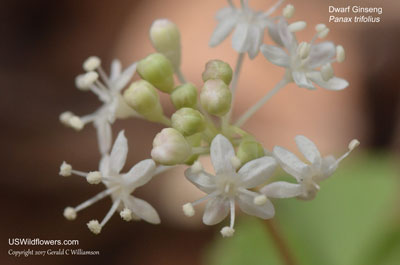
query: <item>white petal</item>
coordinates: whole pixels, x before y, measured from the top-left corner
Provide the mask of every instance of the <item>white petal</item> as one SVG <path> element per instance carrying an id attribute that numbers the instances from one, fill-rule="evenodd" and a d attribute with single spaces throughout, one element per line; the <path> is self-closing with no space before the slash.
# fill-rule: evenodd
<path id="1" fill-rule="evenodd" d="M 232 164 L 231 159 L 235 156 L 235 152 L 233 146 L 225 136 L 218 134 L 212 141 L 210 149 L 210 154 L 213 166 L 217 175 L 223 173 L 231 173 L 235 171 Z"/>
<path id="2" fill-rule="evenodd" d="M 237 10 L 235 8 L 231 7 L 226 7 L 217 11 L 216 18 L 218 21 L 224 20 L 231 16 L 236 16 Z"/>
<path id="3" fill-rule="evenodd" d="M 158 214 L 156 211 L 150 204 L 143 200 L 136 198 L 132 196 L 129 196 L 128 198 L 124 200 L 125 207 L 126 207 L 132 211 L 135 215 L 148 222 L 154 224 L 158 224 L 160 223 L 160 219 Z"/>
<path id="4" fill-rule="evenodd" d="M 105 155 L 101 158 L 99 168 L 100 171 L 103 176 L 108 176 L 110 173 L 109 169 L 110 157 L 107 153 L 106 155 Z"/>
<path id="5" fill-rule="evenodd" d="M 260 49 L 263 54 L 266 58 L 267 60 L 276 65 L 284 67 L 289 67 L 289 57 L 284 50 L 278 47 L 264 44 L 265 45 L 262 45 Z"/>
<path id="6" fill-rule="evenodd" d="M 152 179 L 154 175 L 155 170 L 156 166 L 154 161 L 151 159 L 147 159 L 142 161 L 141 161 L 132 167 L 129 172 L 123 175 L 122 177 L 127 185 L 132 185 L 132 187 L 136 188 L 142 186 Z"/>
<path id="7" fill-rule="evenodd" d="M 303 190 L 301 184 L 297 184 L 281 181 L 277 182 L 274 182 L 270 184 L 267 185 L 260 190 L 260 192 L 271 198 L 289 198 L 296 197 L 302 194 Z"/>
<path id="8" fill-rule="evenodd" d="M 110 170 L 115 173 L 117 174 L 120 172 L 124 165 L 126 160 L 128 149 L 128 145 L 127 140 L 124 134 L 124 133 L 123 129 L 118 135 L 117 139 L 116 139 L 111 152 L 110 157 Z"/>
<path id="9" fill-rule="evenodd" d="M 219 44 L 229 35 L 236 24 L 237 22 L 236 16 L 232 17 L 230 17 L 221 21 L 217 26 L 213 33 L 211 38 L 209 42 L 209 46 L 213 47 L 218 45 Z"/>
<path id="10" fill-rule="evenodd" d="M 296 143 L 299 149 L 306 159 L 313 164 L 313 168 L 320 169 L 321 163 L 321 155 L 315 144 L 309 139 L 306 137 L 302 135 L 297 135 L 295 138 Z"/>
<path id="11" fill-rule="evenodd" d="M 209 174 L 202 170 L 200 171 L 195 171 L 191 168 L 189 168 L 185 170 L 185 175 L 188 180 L 201 190 L 207 193 L 210 193 L 216 189 L 215 183 L 216 182 L 212 180 L 216 177 Z"/>
<path id="12" fill-rule="evenodd" d="M 112 141 L 112 131 L 110 123 L 108 121 L 107 117 L 100 117 L 94 120 L 94 125 L 96 129 L 97 133 L 98 143 L 101 155 L 107 154 L 110 150 Z"/>
<path id="13" fill-rule="evenodd" d="M 214 197 L 208 201 L 204 212 L 203 219 L 204 224 L 209 225 L 214 225 L 222 221 L 228 215 L 229 209 L 229 200 L 218 197 Z"/>
<path id="14" fill-rule="evenodd" d="M 311 81 L 315 83 L 319 86 L 326 89 L 331 90 L 342 90 L 348 86 L 349 84 L 346 80 L 341 78 L 335 77 L 333 77 L 327 81 L 324 81 L 320 73 L 321 72 L 310 72 L 312 73 L 308 73 L 307 75 Z"/>
<path id="15" fill-rule="evenodd" d="M 292 74 L 293 79 L 294 81 L 298 86 L 302 88 L 306 88 L 312 90 L 316 89 L 315 88 L 311 82 L 308 79 L 304 72 L 293 71 Z"/>
<path id="16" fill-rule="evenodd" d="M 136 70 L 137 63 L 136 62 L 132 64 L 127 68 L 125 69 L 119 77 L 112 82 L 112 89 L 117 92 L 122 90 L 127 84 L 130 81 Z"/>
<path id="17" fill-rule="evenodd" d="M 317 181 L 321 181 L 331 176 L 337 168 L 336 158 L 334 156 L 330 155 L 328 156 L 327 156 L 322 159 L 321 173 L 322 174 L 317 176 Z"/>
<path id="18" fill-rule="evenodd" d="M 271 38 L 277 45 L 282 46 L 283 46 L 283 43 L 281 38 L 280 37 L 278 30 L 278 26 L 272 22 L 267 24 L 268 29 L 268 33 Z"/>
<path id="19" fill-rule="evenodd" d="M 249 23 L 243 22 L 239 23 L 238 23 L 234 32 L 232 39 L 232 45 L 235 50 L 240 53 L 248 51 L 250 47 L 254 33 L 250 31 L 250 27 Z"/>
<path id="20" fill-rule="evenodd" d="M 241 210 L 246 213 L 250 215 L 258 217 L 264 219 L 269 219 L 273 217 L 275 213 L 274 207 L 270 200 L 266 199 L 268 200 L 262 205 L 258 205 L 254 203 L 254 198 L 260 195 L 259 193 L 249 191 L 245 193 L 242 192 L 241 191 L 237 197 L 237 202 Z"/>
<path id="21" fill-rule="evenodd" d="M 121 68 L 122 68 L 120 60 L 116 59 L 114 59 L 111 64 L 110 77 L 110 81 L 114 81 L 117 77 L 118 78 L 121 73 Z"/>
<path id="22" fill-rule="evenodd" d="M 284 148 L 279 146 L 275 146 L 273 152 L 274 155 L 282 167 L 283 170 L 294 177 L 299 181 L 301 181 L 305 177 L 309 175 L 311 175 L 311 170 L 310 166 L 302 162 L 299 158 L 289 151 Z"/>
<path id="23" fill-rule="evenodd" d="M 275 169 L 277 164 L 275 159 L 272 157 L 262 157 L 257 159 L 250 161 L 241 167 L 238 173 L 240 177 L 242 187 L 247 188 L 252 188 L 257 186 L 263 183 L 271 176 Z"/>
<path id="24" fill-rule="evenodd" d="M 330 62 L 334 58 L 336 54 L 336 50 L 335 45 L 331 42 L 322 42 L 311 46 L 310 51 L 308 65 L 311 68 L 315 68 L 323 65 Z"/>
<path id="25" fill-rule="evenodd" d="M 250 43 L 250 46 L 248 52 L 250 59 L 254 59 L 258 54 L 260 47 L 263 41 L 264 35 L 264 29 L 261 27 L 257 25 L 254 25 L 250 27 L 250 31 L 253 33 L 249 33 L 252 35 L 252 39 Z"/>
<path id="26" fill-rule="evenodd" d="M 290 33 L 286 20 L 282 19 L 281 18 L 278 22 L 277 26 L 279 35 L 281 40 L 283 44 L 288 50 L 291 54 L 294 50 L 295 52 L 296 41 L 292 33 L 291 31 Z"/>

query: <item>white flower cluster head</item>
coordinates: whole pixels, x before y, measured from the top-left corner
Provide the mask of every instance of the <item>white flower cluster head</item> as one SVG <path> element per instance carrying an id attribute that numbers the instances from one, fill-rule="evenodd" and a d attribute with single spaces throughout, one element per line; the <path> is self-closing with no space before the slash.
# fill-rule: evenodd
<path id="1" fill-rule="evenodd" d="M 185 177 L 207 195 L 194 202 L 182 205 L 183 213 L 190 217 L 195 215 L 195 206 L 207 201 L 202 221 L 207 225 L 217 225 L 230 214 L 230 224 L 221 228 L 222 237 L 233 237 L 236 211 L 236 205 L 245 213 L 263 219 L 274 218 L 275 209 L 270 199 L 295 198 L 306 200 L 314 199 L 320 189 L 320 182 L 333 174 L 342 160 L 360 143 L 356 140 L 350 141 L 347 152 L 337 159 L 333 155 L 322 156 L 314 143 L 304 135 L 296 135 L 295 141 L 305 160 L 301 159 L 283 147 L 276 146 L 269 153 L 243 126 L 274 94 L 293 81 L 297 86 L 314 90 L 316 85 L 334 91 L 342 90 L 348 86 L 348 81 L 334 76 L 332 63 L 345 61 L 344 48 L 331 42 L 315 42 L 328 36 L 329 28 L 322 24 L 316 26 L 316 34 L 310 42 L 298 42 L 295 33 L 306 28 L 306 21 L 297 21 L 289 24 L 287 20 L 294 16 L 295 8 L 290 3 L 282 9 L 282 15 L 272 16 L 285 0 L 280 0 L 267 11 L 253 11 L 246 0 L 241 0 L 239 6 L 228 0 L 229 6 L 219 11 L 217 15 L 218 24 L 210 40 L 210 46 L 219 45 L 233 30 L 232 47 L 240 54 L 234 72 L 230 65 L 218 59 L 208 61 L 202 74 L 203 83 L 200 92 L 195 84 L 187 82 L 181 69 L 181 50 L 180 33 L 178 27 L 167 19 L 155 20 L 150 29 L 150 39 L 157 52 L 149 55 L 121 71 L 121 63 L 117 60 L 112 61 L 110 77 L 105 74 L 98 57 L 89 57 L 82 65 L 86 73 L 76 77 L 76 86 L 83 91 L 90 90 L 99 97 L 103 105 L 94 113 L 81 117 L 66 111 L 59 116 L 64 125 L 80 130 L 90 121 L 96 127 L 101 158 L 98 171 L 84 172 L 73 169 L 70 164 L 63 162 L 59 174 L 66 177 L 74 174 L 85 178 L 89 184 L 104 184 L 107 189 L 75 207 L 67 207 L 63 215 L 69 220 L 76 219 L 77 213 L 103 198 L 110 196 L 113 202 L 111 208 L 102 221 L 92 220 L 87 223 L 88 228 L 97 235 L 115 212 L 119 211 L 121 218 L 126 221 L 142 219 L 153 224 L 160 224 L 160 218 L 155 209 L 148 203 L 131 195 L 137 188 L 146 184 L 156 175 L 173 166 L 186 165 Z M 234 97 L 245 54 L 254 59 L 260 50 L 269 62 L 284 68 L 285 73 L 281 81 L 235 121 L 231 120 Z M 150 158 L 139 162 L 126 173 L 121 173 L 127 157 L 128 146 L 124 131 L 120 131 L 112 147 L 112 125 L 116 119 L 134 117 L 161 124 L 165 126 L 154 138 Z M 176 110 L 170 117 L 165 115 L 160 100 L 160 93 L 167 94 Z M 216 174 L 207 173 L 197 158 L 209 154 Z M 293 182 L 281 181 L 273 174 L 279 166 L 293 178 Z M 132 83 L 123 91 L 137 70 L 141 79 Z M 274 45 L 263 43 L 266 29 Z"/>

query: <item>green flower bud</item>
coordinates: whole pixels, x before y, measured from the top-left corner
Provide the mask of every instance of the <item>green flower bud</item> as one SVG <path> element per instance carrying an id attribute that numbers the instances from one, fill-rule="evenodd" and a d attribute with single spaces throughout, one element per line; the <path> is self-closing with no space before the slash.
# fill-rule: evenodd
<path id="1" fill-rule="evenodd" d="M 174 72 L 173 67 L 170 61 L 162 54 L 158 53 L 155 53 L 148 56 L 140 61 L 137 66 L 137 70 L 140 76 L 145 80 L 146 80 L 160 90 L 167 93 L 172 93 L 174 86 L 174 81 L 173 76 Z"/>
<path id="2" fill-rule="evenodd" d="M 172 64 L 175 69 L 179 69 L 181 60 L 181 54 L 180 33 L 178 27 L 173 23 L 167 19 L 159 19 L 154 21 L 150 29 L 150 38 L 153 45 L 156 50 L 166 56 L 170 60 Z"/>
<path id="3" fill-rule="evenodd" d="M 240 144 L 237 152 L 237 156 L 240 160 L 242 164 L 242 165 L 250 161 L 264 156 L 264 149 L 262 145 L 253 139 L 244 139 Z"/>
<path id="4" fill-rule="evenodd" d="M 231 101 L 232 97 L 231 92 L 229 88 L 222 80 L 218 79 L 211 79 L 206 81 L 200 95 L 200 100 L 203 108 L 209 113 L 214 115 L 221 116 L 225 115 L 229 110 L 231 106 Z"/>
<path id="5" fill-rule="evenodd" d="M 220 79 L 225 82 L 225 84 L 229 85 L 232 79 L 233 72 L 232 69 L 229 64 L 226 63 L 220 60 L 210 60 L 206 65 L 205 70 L 202 75 L 202 78 L 204 82 L 205 82 L 210 79 Z"/>
<path id="6" fill-rule="evenodd" d="M 189 136 L 202 131 L 205 129 L 205 121 L 203 115 L 198 111 L 194 109 L 190 108 L 181 108 L 172 115 L 171 119 L 172 123 L 172 127 L 176 129 L 185 136 Z"/>
<path id="7" fill-rule="evenodd" d="M 194 134 L 188 137 L 186 137 L 187 142 L 193 147 L 200 147 L 203 137 L 202 138 L 202 133 L 196 133 L 198 134 Z M 186 165 L 191 165 L 198 159 L 199 155 L 200 154 L 194 154 L 190 156 L 185 162 Z"/>
<path id="8" fill-rule="evenodd" d="M 184 137 L 180 132 L 173 128 L 164 128 L 161 132 L 157 134 L 153 141 L 153 148 L 151 152 L 151 155 L 154 161 L 164 165 L 172 165 L 184 163 L 188 158 L 191 154 L 191 147 Z"/>
<path id="9" fill-rule="evenodd" d="M 197 103 L 197 89 L 193 84 L 189 83 L 186 83 L 182 85 L 177 87 L 171 94 L 171 98 L 172 102 L 176 109 L 179 109 L 185 107 L 192 108 L 196 107 Z"/>
<path id="10" fill-rule="evenodd" d="M 159 117 L 163 116 L 163 112 L 158 93 L 154 86 L 148 82 L 144 80 L 140 80 L 131 84 L 129 88 L 124 91 L 123 97 L 126 103 L 131 107 L 138 113 L 144 117 L 152 121 L 156 121 L 159 120 Z"/>

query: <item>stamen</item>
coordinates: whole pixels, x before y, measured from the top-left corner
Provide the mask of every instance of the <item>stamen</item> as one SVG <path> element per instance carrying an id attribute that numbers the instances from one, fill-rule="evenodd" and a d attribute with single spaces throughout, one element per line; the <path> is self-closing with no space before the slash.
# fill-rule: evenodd
<path id="1" fill-rule="evenodd" d="M 318 24 L 315 26 L 315 30 L 318 32 L 316 33 L 319 33 L 327 28 L 327 26 L 326 25 L 321 23 L 322 24 Z"/>
<path id="2" fill-rule="evenodd" d="M 83 81 L 85 85 L 85 87 L 89 87 L 92 86 L 99 77 L 98 73 L 93 71 L 89 71 L 91 72 L 88 72 L 84 75 L 83 80 Z"/>
<path id="3" fill-rule="evenodd" d="M 231 163 L 235 170 L 236 170 L 241 166 L 241 162 L 239 158 L 237 156 L 233 156 L 232 158 L 231 156 Z"/>
<path id="4" fill-rule="evenodd" d="M 299 55 L 301 59 L 303 59 L 307 58 L 310 52 L 311 45 L 306 42 L 301 42 L 298 47 L 297 52 Z"/>
<path id="5" fill-rule="evenodd" d="M 99 234 L 101 232 L 102 226 L 99 224 L 98 220 L 92 220 L 88 222 L 87 225 L 90 231 L 95 234 Z"/>
<path id="6" fill-rule="evenodd" d="M 69 119 L 69 125 L 74 129 L 78 131 L 82 130 L 84 126 L 84 124 L 81 119 L 77 116 L 74 116 Z"/>
<path id="7" fill-rule="evenodd" d="M 83 68 L 84 70 L 90 72 L 88 71 L 93 71 L 97 69 L 101 64 L 101 60 L 96 56 L 91 56 L 85 60 L 83 64 Z"/>
<path id="8" fill-rule="evenodd" d="M 308 24 L 304 21 L 296 21 L 298 22 L 291 23 L 288 27 L 289 31 L 293 32 L 292 33 L 300 31 L 304 29 L 307 25 Z"/>
<path id="9" fill-rule="evenodd" d="M 124 208 L 120 213 L 121 218 L 126 221 L 128 222 L 132 220 L 133 218 L 132 211 L 130 209 L 126 208 Z"/>
<path id="10" fill-rule="evenodd" d="M 72 207 L 66 207 L 64 210 L 64 214 L 63 212 L 64 217 L 68 220 L 75 220 L 77 216 L 77 214 L 74 208 Z"/>
<path id="11" fill-rule="evenodd" d="M 102 67 L 101 66 L 97 69 L 100 74 L 100 75 L 102 79 L 108 87 L 110 87 L 110 83 L 109 79 L 106 74 Z"/>
<path id="12" fill-rule="evenodd" d="M 286 19 L 291 19 L 289 18 L 293 17 L 295 10 L 294 6 L 290 4 L 289 4 L 284 7 L 286 8 L 284 8 L 282 13 L 283 15 Z"/>
<path id="13" fill-rule="evenodd" d="M 320 190 L 320 187 L 317 183 L 313 182 L 312 181 L 312 185 L 318 190 Z"/>
<path id="14" fill-rule="evenodd" d="M 86 178 L 88 174 L 89 173 L 77 170 L 72 170 L 71 172 L 76 175 L 78 176 L 85 177 Z"/>
<path id="15" fill-rule="evenodd" d="M 330 168 L 331 168 L 338 165 L 341 161 L 349 155 L 355 148 L 359 146 L 360 142 L 356 139 L 353 139 L 349 144 L 348 146 L 349 150 L 343 155 L 338 159 L 337 159 L 336 163 L 332 164 Z"/>
<path id="16" fill-rule="evenodd" d="M 264 13 L 267 17 L 268 16 L 275 12 L 280 6 L 281 5 L 282 5 L 285 0 L 280 0 L 276 3 L 269 9 Z"/>
<path id="17" fill-rule="evenodd" d="M 330 63 L 323 65 L 321 69 L 321 75 L 324 80 L 324 81 L 328 81 L 329 80 L 333 77 L 334 77 L 334 71 Z"/>
<path id="18" fill-rule="evenodd" d="M 260 195 L 255 197 L 253 202 L 255 202 L 253 203 L 259 206 L 264 205 L 267 201 L 267 197 L 264 195 Z"/>
<path id="19" fill-rule="evenodd" d="M 82 74 L 78 75 L 75 79 L 75 83 L 76 87 L 80 90 L 85 91 L 89 90 L 89 86 L 87 86 L 86 81 L 86 79 L 85 74 Z"/>
<path id="20" fill-rule="evenodd" d="M 336 48 L 336 58 L 337 62 L 341 63 L 342 62 L 345 60 L 345 51 L 342 45 L 338 45 Z"/>
<path id="21" fill-rule="evenodd" d="M 328 34 L 330 30 L 327 26 L 326 28 L 321 31 L 317 33 L 318 37 L 318 38 L 322 39 L 326 37 Z"/>
<path id="22" fill-rule="evenodd" d="M 72 166 L 64 161 L 63 162 L 60 167 L 60 170 L 59 175 L 64 176 L 64 177 L 71 176 L 72 172 Z"/>
<path id="23" fill-rule="evenodd" d="M 235 8 L 235 5 L 234 5 L 232 0 L 228 0 L 228 4 L 233 8 Z"/>
<path id="24" fill-rule="evenodd" d="M 226 226 L 221 229 L 221 231 L 220 231 L 223 237 L 229 237 L 233 236 L 233 235 L 235 231 L 233 227 L 234 227 L 235 217 L 235 204 L 234 199 L 230 199 L 230 227 Z"/>
<path id="25" fill-rule="evenodd" d="M 121 201 L 122 200 L 116 200 L 112 205 L 112 206 L 102 221 L 100 225 L 102 226 L 100 227 L 102 227 L 109 221 L 112 216 L 116 211 Z"/>
<path id="26" fill-rule="evenodd" d="M 60 122 L 65 125 L 68 126 L 70 125 L 70 120 L 74 115 L 73 113 L 69 111 L 64 111 L 66 112 L 61 113 L 59 117 Z"/>
<path id="27" fill-rule="evenodd" d="M 89 184 L 97 184 L 101 183 L 102 179 L 102 174 L 98 171 L 93 171 L 95 172 L 90 172 L 88 173 L 86 178 Z"/>
<path id="28" fill-rule="evenodd" d="M 182 206 L 182 208 L 184 213 L 187 217 L 191 217 L 194 216 L 195 212 L 193 205 L 191 203 L 187 203 Z"/>
<path id="29" fill-rule="evenodd" d="M 100 200 L 104 198 L 110 194 L 120 188 L 117 186 L 112 188 L 111 188 L 99 193 L 90 199 L 86 201 L 75 207 L 75 211 L 78 212 L 90 206 Z"/>

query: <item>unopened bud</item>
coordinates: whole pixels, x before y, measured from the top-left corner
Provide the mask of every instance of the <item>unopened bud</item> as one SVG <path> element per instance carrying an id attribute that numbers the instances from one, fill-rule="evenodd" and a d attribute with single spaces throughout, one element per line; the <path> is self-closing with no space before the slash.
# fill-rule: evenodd
<path id="1" fill-rule="evenodd" d="M 295 10 L 294 6 L 290 4 L 289 4 L 284 8 L 282 13 L 284 17 L 288 19 L 292 17 L 293 17 Z"/>
<path id="2" fill-rule="evenodd" d="M 205 121 L 203 115 L 198 111 L 194 109 L 190 108 L 181 108 L 172 115 L 171 119 L 172 123 L 172 127 L 176 129 L 185 136 L 189 136 L 202 131 L 205 129 Z"/>
<path id="3" fill-rule="evenodd" d="M 129 88 L 124 91 L 123 97 L 126 103 L 136 111 L 144 117 L 150 120 L 155 120 L 163 114 L 162 108 L 157 90 L 155 89 L 153 85 L 145 80 L 140 80 L 131 84 Z"/>
<path id="4" fill-rule="evenodd" d="M 172 93 L 174 86 L 174 82 L 173 75 L 174 71 L 173 67 L 171 63 L 163 54 L 159 53 L 155 53 L 148 56 L 140 61 L 137 66 L 137 70 L 140 76 L 145 80 L 146 80 L 160 90 L 167 93 Z"/>
<path id="5" fill-rule="evenodd" d="M 171 62 L 175 69 L 179 69 L 180 65 L 181 58 L 181 54 L 180 33 L 178 27 L 173 23 L 167 19 L 159 19 L 154 21 L 150 29 L 150 38 L 153 45 L 156 50 L 166 56 Z"/>
<path id="6" fill-rule="evenodd" d="M 193 84 L 189 83 L 186 83 L 182 85 L 177 87 L 171 94 L 171 100 L 176 109 L 179 109 L 184 107 L 193 108 L 197 105 L 197 89 Z"/>
<path id="7" fill-rule="evenodd" d="M 152 158 L 157 162 L 164 165 L 173 165 L 183 163 L 191 154 L 191 147 L 183 136 L 180 132 L 173 128 L 164 128 L 161 132 L 157 134 L 153 141 L 153 148 L 151 152 Z"/>
<path id="8" fill-rule="evenodd" d="M 242 164 L 242 165 L 250 161 L 264 156 L 265 155 L 263 146 L 258 142 L 253 139 L 243 139 L 240 144 L 237 152 L 237 156 L 240 160 Z"/>
<path id="9" fill-rule="evenodd" d="M 233 72 L 232 69 L 229 64 L 226 63 L 220 60 L 212 60 L 206 63 L 205 71 L 202 74 L 202 78 L 204 82 L 205 82 L 210 79 L 221 79 L 227 85 L 229 85 L 232 79 Z"/>
<path id="10" fill-rule="evenodd" d="M 200 99 L 202 107 L 209 113 L 214 115 L 221 116 L 225 115 L 229 110 L 231 106 L 231 102 L 232 96 L 231 92 L 229 88 L 222 80 L 218 79 L 211 79 L 206 81 L 200 95 Z"/>

